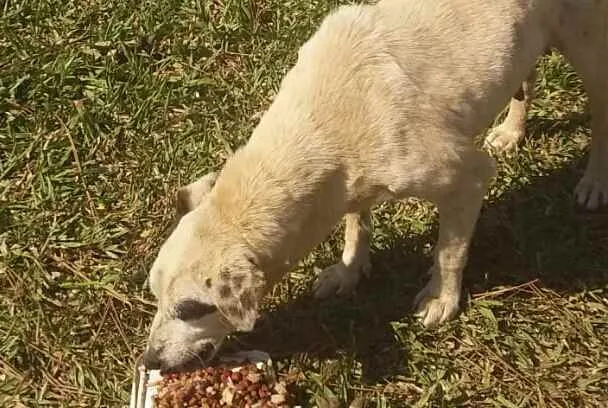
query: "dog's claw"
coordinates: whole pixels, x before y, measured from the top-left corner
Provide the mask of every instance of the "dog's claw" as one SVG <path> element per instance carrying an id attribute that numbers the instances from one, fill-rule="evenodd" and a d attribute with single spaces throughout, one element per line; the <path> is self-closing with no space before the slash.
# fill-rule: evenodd
<path id="1" fill-rule="evenodd" d="M 578 184 L 575 190 L 575 197 L 578 205 L 589 210 L 595 210 L 603 206 L 608 205 L 608 182 L 603 182 L 595 177 L 584 176 Z"/>
<path id="2" fill-rule="evenodd" d="M 346 265 L 342 261 L 323 270 L 319 275 L 313 286 L 313 291 L 316 298 L 321 299 L 325 299 L 333 295 L 349 295 L 353 293 L 359 281 L 362 274 L 367 275 L 371 267 L 368 262 L 363 265 Z"/>
<path id="3" fill-rule="evenodd" d="M 419 292 L 414 301 L 416 307 L 415 314 L 426 328 L 434 328 L 444 323 L 454 317 L 458 311 L 459 298 L 459 294 L 453 293 L 442 293 L 434 288 L 436 286 L 429 282 L 425 288 Z"/>

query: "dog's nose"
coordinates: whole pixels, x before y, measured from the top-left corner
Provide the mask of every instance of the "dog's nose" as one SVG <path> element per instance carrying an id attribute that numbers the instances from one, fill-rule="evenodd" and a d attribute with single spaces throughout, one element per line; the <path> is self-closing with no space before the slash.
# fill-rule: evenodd
<path id="1" fill-rule="evenodd" d="M 161 368 L 160 351 L 157 349 L 151 348 L 147 348 L 144 353 L 143 360 L 144 366 L 148 369 L 156 370 Z"/>
<path id="2" fill-rule="evenodd" d="M 215 354 L 215 348 L 212 343 L 207 343 L 205 344 L 204 344 L 202 349 L 200 353 L 199 354 L 202 358 L 204 360 L 208 362 Z"/>

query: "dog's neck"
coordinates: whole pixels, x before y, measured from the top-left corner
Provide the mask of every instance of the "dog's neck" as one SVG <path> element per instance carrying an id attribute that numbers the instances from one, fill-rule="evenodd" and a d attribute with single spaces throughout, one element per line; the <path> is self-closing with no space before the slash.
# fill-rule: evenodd
<path id="1" fill-rule="evenodd" d="M 345 212 L 347 206 L 346 175 L 338 156 L 331 157 L 331 152 L 320 149 L 314 151 L 308 146 L 297 143 L 303 139 L 290 135 L 282 138 L 276 133 L 271 136 L 262 135 L 266 130 L 267 123 L 261 123 L 247 145 L 235 153 L 227 162 L 215 185 L 212 196 L 213 204 L 222 222 L 230 226 L 233 233 L 238 235 L 256 254 L 269 281 L 275 282 L 326 237 Z M 281 128 L 273 125 L 273 131 Z"/>

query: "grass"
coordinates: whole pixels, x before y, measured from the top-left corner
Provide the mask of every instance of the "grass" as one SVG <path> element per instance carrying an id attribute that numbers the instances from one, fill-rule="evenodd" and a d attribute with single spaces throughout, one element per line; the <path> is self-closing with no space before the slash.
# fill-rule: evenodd
<path id="1" fill-rule="evenodd" d="M 0 3 L 0 378 L 0 406 L 117 407 L 127 405 L 133 360 L 143 349 L 154 306 L 144 285 L 147 270 L 171 222 L 176 187 L 220 166 L 232 149 L 244 143 L 295 57 L 297 48 L 338 1 L 266 0 L 183 1 L 53 0 L 6 0 Z M 303 404 L 334 407 L 361 397 L 371 407 L 580 407 L 605 406 L 608 402 L 608 271 L 608 214 L 584 214 L 574 208 L 571 192 L 582 172 L 588 143 L 589 121 L 579 79 L 561 57 L 552 54 L 539 62 L 538 96 L 529 123 L 529 135 L 514 156 L 501 159 L 498 177 L 491 190 L 479 224 L 465 278 L 466 306 L 458 318 L 436 331 L 424 331 L 409 314 L 412 298 L 423 285 L 437 228 L 434 209 L 418 201 L 380 206 L 374 213 L 373 274 L 354 298 L 318 303 L 309 297 L 314 270 L 339 257 L 340 231 L 316 249 L 270 296 L 258 330 L 238 341 L 270 351 L 285 371 L 299 370 Z"/>

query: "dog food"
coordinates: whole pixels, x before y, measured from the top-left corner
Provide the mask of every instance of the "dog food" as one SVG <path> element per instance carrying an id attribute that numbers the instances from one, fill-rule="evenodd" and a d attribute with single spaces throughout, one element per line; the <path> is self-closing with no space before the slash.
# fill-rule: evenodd
<path id="1" fill-rule="evenodd" d="M 273 383 L 271 379 L 266 376 L 264 371 L 253 364 L 247 363 L 234 369 L 226 366 L 202 368 L 196 371 L 183 373 L 169 373 L 165 374 L 159 384 L 159 390 L 155 398 L 155 405 L 159 408 L 165 408 L 202 407 L 207 408 L 232 407 L 251 408 L 290 407 L 290 397 L 286 383 L 282 382 Z"/>

